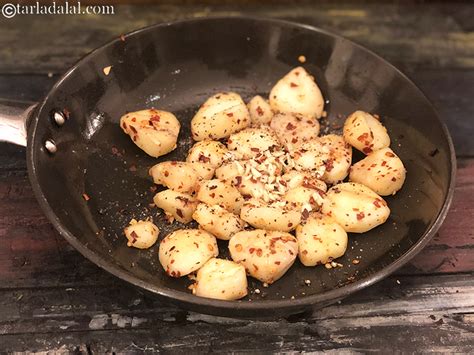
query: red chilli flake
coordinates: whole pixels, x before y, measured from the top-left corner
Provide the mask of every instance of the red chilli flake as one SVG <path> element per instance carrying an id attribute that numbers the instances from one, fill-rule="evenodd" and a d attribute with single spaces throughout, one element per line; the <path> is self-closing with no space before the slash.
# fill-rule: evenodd
<path id="1" fill-rule="evenodd" d="M 369 134 L 368 133 L 364 133 L 358 137 L 357 138 L 358 141 L 362 142 L 366 140 L 368 138 Z"/>
<path id="2" fill-rule="evenodd" d="M 377 199 L 373 201 L 373 204 L 378 208 L 382 207 L 381 206 L 380 201 L 381 200 Z"/>
<path id="3" fill-rule="evenodd" d="M 211 162 L 209 161 L 212 160 L 208 157 L 207 157 L 201 153 L 199 156 L 198 161 L 205 163 Z"/>
<path id="4" fill-rule="evenodd" d="M 293 241 L 295 239 L 291 236 L 289 237 L 287 236 L 282 236 L 281 238 L 280 236 L 280 241 L 281 239 L 284 243 Z"/>
<path id="5" fill-rule="evenodd" d="M 258 257 L 261 257 L 263 252 L 262 249 L 258 248 L 256 253 Z"/>
<path id="6" fill-rule="evenodd" d="M 396 181 L 398 180 L 394 177 L 392 177 L 391 181 L 395 182 Z"/>
<path id="7" fill-rule="evenodd" d="M 326 166 L 326 171 L 329 172 L 334 168 L 334 160 L 332 159 L 328 159 L 325 164 Z"/>
<path id="8" fill-rule="evenodd" d="M 114 146 L 111 149 L 112 154 L 117 156 L 121 156 L 121 155 L 118 148 Z"/>
<path id="9" fill-rule="evenodd" d="M 249 253 L 252 254 L 255 252 L 255 248 L 249 248 Z"/>
<path id="10" fill-rule="evenodd" d="M 305 209 L 304 209 L 302 213 L 302 215 L 303 219 L 304 219 L 306 220 L 309 216 L 309 211 Z"/>
<path id="11" fill-rule="evenodd" d="M 150 118 L 150 122 L 151 121 L 159 122 L 160 120 L 160 116 L 158 115 L 154 115 Z"/>
<path id="12" fill-rule="evenodd" d="M 184 217 L 183 213 L 181 209 L 176 209 L 176 212 L 179 217 L 183 218 Z"/>
<path id="13" fill-rule="evenodd" d="M 240 186 L 240 185 L 242 182 L 242 176 L 237 176 L 235 177 L 236 181 L 236 185 L 239 186 Z"/>
<path id="14" fill-rule="evenodd" d="M 260 152 L 260 149 L 255 147 L 253 147 L 249 149 L 253 152 Z"/>
<path id="15" fill-rule="evenodd" d="M 290 87 L 295 88 L 293 87 L 298 87 L 298 85 L 292 82 L 290 83 Z"/>
<path id="16" fill-rule="evenodd" d="M 173 277 L 178 278 L 181 276 L 180 272 L 178 271 L 174 272 L 176 271 L 171 271 L 171 273 L 169 275 Z"/>
<path id="17" fill-rule="evenodd" d="M 259 106 L 256 108 L 256 111 L 259 116 L 263 116 L 264 112 L 262 108 Z"/>
<path id="18" fill-rule="evenodd" d="M 280 261 L 276 261 L 274 262 L 276 265 L 280 265 L 282 263 Z"/>
<path id="19" fill-rule="evenodd" d="M 137 131 L 135 127 L 130 125 L 130 129 L 131 129 L 133 133 L 137 134 Z"/>
<path id="20" fill-rule="evenodd" d="M 67 119 L 71 118 L 70 117 L 71 112 L 66 108 L 65 107 L 62 111 L 63 113 L 66 118 Z"/>
<path id="21" fill-rule="evenodd" d="M 287 130 L 293 130 L 297 128 L 297 127 L 290 122 L 289 122 L 286 127 Z"/>
<path id="22" fill-rule="evenodd" d="M 233 117 L 233 113 L 227 113 L 226 115 L 229 117 Z"/>
<path id="23" fill-rule="evenodd" d="M 186 205 L 189 203 L 189 199 L 185 197 L 179 196 L 178 195 L 175 199 L 183 202 L 185 206 Z"/>
<path id="24" fill-rule="evenodd" d="M 315 189 L 319 195 L 323 198 L 325 198 L 325 194 L 326 195 L 324 191 L 318 188 Z"/>
<path id="25" fill-rule="evenodd" d="M 138 237 L 138 236 L 135 231 L 132 231 L 130 234 L 130 235 L 132 238 L 132 239 L 131 243 L 133 244 L 137 241 Z"/>
<path id="26" fill-rule="evenodd" d="M 395 157 L 395 155 L 394 154 L 390 152 L 386 152 L 385 155 L 388 157 Z"/>
<path id="27" fill-rule="evenodd" d="M 365 154 L 369 154 L 373 151 L 372 150 L 370 147 L 365 147 L 364 146 L 363 151 Z"/>
<path id="28" fill-rule="evenodd" d="M 82 196 L 85 201 L 89 201 L 90 199 L 90 197 L 85 193 L 83 194 L 82 195 Z"/>
<path id="29" fill-rule="evenodd" d="M 361 219 L 365 218 L 365 216 L 364 212 L 361 212 L 356 215 L 358 221 L 359 220 L 363 220 Z"/>

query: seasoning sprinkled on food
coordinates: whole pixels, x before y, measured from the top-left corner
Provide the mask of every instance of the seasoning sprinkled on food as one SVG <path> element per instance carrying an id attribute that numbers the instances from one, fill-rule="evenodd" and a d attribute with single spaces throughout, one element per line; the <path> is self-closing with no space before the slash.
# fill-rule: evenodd
<path id="1" fill-rule="evenodd" d="M 164 212 L 140 222 L 133 220 L 124 230 L 129 246 L 147 248 L 160 231 L 152 222 L 153 217 L 186 224 L 163 238 L 159 248 L 159 260 L 167 275 L 176 278 L 190 275 L 193 282 L 189 289 L 195 296 L 227 300 L 236 300 L 246 296 L 248 292 L 265 297 L 267 293 L 247 286 L 247 275 L 261 281 L 265 289 L 285 275 L 298 257 L 303 266 L 336 269 L 327 275 L 347 274 L 339 260 L 345 253 L 350 243 L 347 233 L 363 233 L 385 222 L 391 211 L 382 197 L 396 193 L 403 185 L 406 170 L 397 155 L 390 148 L 390 137 L 378 116 L 360 110 L 349 115 L 341 127 L 344 115 L 333 113 L 324 121 L 321 132 L 320 119 L 327 116 L 329 100 L 325 100 L 316 79 L 301 66 L 291 70 L 275 84 L 268 96 L 255 95 L 247 104 L 237 92 L 220 92 L 210 97 L 201 105 L 191 121 L 191 135 L 178 143 L 182 118 L 154 108 L 124 114 L 120 121 L 120 127 L 135 145 L 154 158 L 171 152 L 179 145 L 180 149 L 196 141 L 189 150 L 185 161 L 161 161 L 148 170 L 155 184 L 163 186 L 163 191 L 151 186 L 154 205 Z M 224 258 L 219 250 L 220 243 L 228 243 L 231 261 Z M 353 162 L 353 147 L 367 156 L 359 162 Z M 123 166 L 131 172 L 143 171 L 125 160 Z M 111 152 L 118 157 L 126 154 L 114 147 Z M 359 264 L 359 257 L 349 261 L 348 267 Z M 329 133 L 343 127 L 343 135 Z M 302 54 L 297 59 L 302 63 L 306 62 L 306 57 Z M 311 287 L 311 280 L 305 279 L 304 284 Z M 295 294 L 280 297 L 295 299 Z M 348 276 L 347 281 L 353 280 L 356 276 Z"/>

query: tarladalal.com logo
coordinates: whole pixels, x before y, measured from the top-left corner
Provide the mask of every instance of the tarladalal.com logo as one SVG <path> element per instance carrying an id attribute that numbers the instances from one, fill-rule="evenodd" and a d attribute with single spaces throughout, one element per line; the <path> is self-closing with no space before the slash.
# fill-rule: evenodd
<path id="1" fill-rule="evenodd" d="M 49 4 L 41 4 L 38 2 L 28 5 L 8 3 L 4 4 L 1 9 L 2 14 L 5 18 L 10 19 L 19 15 L 115 15 L 115 9 L 113 5 L 93 5 L 81 6 L 80 1 L 73 3 L 67 2 L 67 1 L 57 5 L 55 1 Z"/>

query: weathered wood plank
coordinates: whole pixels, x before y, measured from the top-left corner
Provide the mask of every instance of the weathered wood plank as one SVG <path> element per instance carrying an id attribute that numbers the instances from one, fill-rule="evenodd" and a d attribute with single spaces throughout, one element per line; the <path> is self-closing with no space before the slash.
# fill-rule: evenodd
<path id="1" fill-rule="evenodd" d="M 446 219 L 437 234 L 429 244 L 406 266 L 398 273 L 410 273 L 416 270 L 426 273 L 434 273 L 453 272 L 470 271 L 474 270 L 474 257 L 473 259 L 474 246 L 474 159 L 459 159 L 455 193 L 453 203 Z"/>
<path id="2" fill-rule="evenodd" d="M 342 349 L 354 351 L 368 349 L 382 351 L 399 350 L 403 341 L 403 349 L 408 352 L 428 348 L 454 352 L 465 352 L 472 349 L 474 337 L 474 300 L 471 296 L 474 291 L 474 280 L 470 274 L 425 277 L 400 277 L 397 283 L 395 278 L 388 279 L 335 305 L 316 311 L 312 314 L 265 322 L 215 317 L 185 312 L 174 307 L 164 306 L 155 299 L 137 294 L 130 288 L 119 284 L 115 287 L 51 289 L 0 291 L 0 341 L 5 351 L 11 351 L 56 349 L 58 343 L 66 350 L 81 347 L 98 353 L 141 349 L 184 352 L 197 351 L 295 351 Z"/>
<path id="3" fill-rule="evenodd" d="M 403 69 L 425 67 L 437 68 L 441 67 L 468 68 L 474 67 L 473 29 L 469 21 L 474 16 L 474 7 L 467 3 L 459 3 L 454 6 L 447 4 L 424 6 L 420 4 L 339 4 L 303 4 L 296 7 L 285 4 L 275 4 L 270 7 L 263 4 L 235 5 L 201 5 L 185 4 L 175 5 L 167 4 L 143 7 L 126 5 L 116 6 L 115 15 L 89 16 L 17 16 L 12 19 L 0 21 L 0 73 L 33 73 L 62 72 L 80 57 L 105 42 L 126 32 L 159 22 L 195 17 L 249 14 L 259 16 L 288 19 L 318 26 L 338 33 L 365 45 L 379 53 Z"/>
<path id="4" fill-rule="evenodd" d="M 0 196 L 2 201 L 0 212 L 4 217 L 0 226 L 0 235 L 9 234 L 8 240 L 14 240 L 15 252 L 11 252 L 10 244 L 5 242 L 0 245 L 0 255 L 5 256 L 1 260 L 0 274 L 4 275 L 5 287 L 47 286 L 52 285 L 101 284 L 113 282 L 113 278 L 100 270 L 84 259 L 54 232 L 38 208 L 27 179 L 24 157 L 24 149 L 12 145 L 0 144 Z M 458 186 L 453 207 L 439 235 L 435 237 L 431 244 L 417 256 L 409 266 L 399 272 L 404 273 L 419 272 L 423 273 L 469 271 L 474 270 L 474 262 L 471 256 L 473 232 L 472 218 L 459 219 L 458 212 L 465 216 L 473 215 L 473 187 L 474 165 L 471 159 L 459 161 Z M 474 75 L 467 75 L 461 71 L 421 71 L 416 75 L 422 83 L 422 87 L 435 97 L 435 103 L 442 110 L 450 109 L 452 121 L 459 126 L 456 132 L 474 146 L 469 128 L 474 129 L 469 123 L 474 112 L 474 103 L 466 98 L 464 81 L 466 77 L 474 83 Z M 11 75 L 13 76 L 0 76 L 0 88 L 0 97 L 16 98 L 18 94 L 28 100 L 37 99 L 55 80 L 46 76 Z M 446 98 L 437 85 L 438 80 L 450 83 L 446 88 Z M 44 249 L 32 253 L 30 248 L 35 248 L 34 244 L 42 244 Z M 26 89 L 30 85 L 33 89 Z"/>
<path id="5" fill-rule="evenodd" d="M 95 353 L 156 351 L 189 353 L 218 351 L 260 353 L 306 351 L 351 352 L 417 352 L 421 350 L 454 353 L 474 353 L 474 345 L 473 223 L 474 209 L 474 159 L 460 160 L 454 205 L 438 235 L 410 264 L 395 275 L 334 305 L 308 315 L 270 322 L 253 322 L 200 315 L 165 305 L 107 274 L 86 260 L 56 233 L 38 208 L 27 179 L 23 148 L 0 144 L 0 351 L 46 351 Z M 433 101 L 447 122 L 455 140 L 458 156 L 474 156 L 473 126 L 474 104 L 471 99 L 474 82 L 474 27 L 473 22 L 474 8 L 470 3 L 423 6 L 416 4 L 311 4 L 295 6 L 281 5 L 259 5 L 252 1 L 243 12 L 304 22 L 337 32 L 371 48 L 408 73 Z M 215 2 L 210 5 L 160 5 L 153 7 L 120 6 L 117 16 L 55 16 L 17 17 L 11 21 L 0 20 L 0 97 L 35 100 L 43 96 L 58 77 L 47 77 L 48 72 L 60 74 L 86 52 L 121 33 L 156 22 L 179 18 L 242 13 L 241 7 L 227 3 L 223 7 Z"/>
<path id="6" fill-rule="evenodd" d="M 470 70 L 436 70 L 422 69 L 424 70 L 407 71 L 407 73 L 420 87 L 434 104 L 443 119 L 447 124 L 453 138 L 458 156 L 474 156 L 474 140 L 470 138 L 474 135 L 474 126 L 473 122 L 474 112 L 474 101 L 470 99 L 469 93 L 474 87 L 474 69 Z M 45 75 L 0 75 L 0 98 L 34 101 L 40 100 L 57 79 L 58 75 L 51 78 Z M 5 148 L 0 148 L 0 163 L 4 156 L 8 156 L 15 151 L 10 148 L 8 154 L 2 154 Z M 17 164 L 21 162 L 21 155 L 16 155 Z"/>
<path id="7" fill-rule="evenodd" d="M 47 94 L 49 90 L 59 78 L 59 75 L 54 75 L 50 76 L 43 74 L 37 74 L 33 75 L 29 74 L 21 75 L 23 74 L 4 74 L 0 76 L 0 99 L 8 99 L 15 100 L 36 102 Z"/>
<path id="8" fill-rule="evenodd" d="M 447 125 L 454 142 L 457 156 L 474 156 L 474 141 L 472 138 L 474 135 L 474 100 L 470 99 L 474 96 L 474 71 L 468 70 L 409 70 L 405 73 L 418 85 L 435 106 L 441 117 Z"/>
<path id="9" fill-rule="evenodd" d="M 0 288 L 66 286 L 113 284 L 115 279 L 93 265 L 79 254 L 62 238 L 55 232 L 39 208 L 31 190 L 28 180 L 24 172 L 5 177 L 0 182 L 0 241 L 0 281 Z M 470 217 L 474 215 L 474 159 L 465 159 L 460 162 L 454 203 L 443 226 L 436 237 L 431 242 L 411 263 L 398 273 L 405 274 L 420 274 L 463 272 L 474 271 L 474 260 L 471 256 L 474 243 L 474 220 Z"/>

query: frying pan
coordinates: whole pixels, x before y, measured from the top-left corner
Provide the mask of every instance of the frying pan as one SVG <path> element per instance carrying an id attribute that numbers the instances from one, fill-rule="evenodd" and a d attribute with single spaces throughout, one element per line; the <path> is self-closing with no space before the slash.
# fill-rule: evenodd
<path id="1" fill-rule="evenodd" d="M 223 316 L 258 318 L 284 316 L 328 305 L 378 281 L 405 264 L 424 247 L 437 230 L 445 217 L 453 195 L 455 168 L 455 156 L 450 136 L 428 99 L 407 77 L 377 55 L 346 39 L 313 27 L 283 21 L 244 17 L 198 19 L 155 25 L 113 40 L 85 57 L 64 74 L 42 102 L 25 110 L 18 107 L 1 106 L 1 139 L 20 144 L 27 144 L 27 164 L 33 190 L 43 211 L 62 236 L 91 261 L 120 278 L 186 309 Z M 131 219 L 151 216 L 161 230 L 159 238 L 184 225 L 167 223 L 157 209 L 149 206 L 155 192 L 147 169 L 158 162 L 172 159 L 183 160 L 192 143 L 189 126 L 190 120 L 198 107 L 208 96 L 221 91 L 237 91 L 247 100 L 255 94 L 268 95 L 271 86 L 291 68 L 301 64 L 296 60 L 301 54 L 307 58 L 304 67 L 314 75 L 327 101 L 328 118 L 322 121 L 323 132 L 338 132 L 346 116 L 357 109 L 379 114 L 392 137 L 392 149 L 401 157 L 408 171 L 405 186 L 395 196 L 386 198 L 392 211 L 388 222 L 366 233 L 350 235 L 348 251 L 339 261 L 344 267 L 327 270 L 323 267 L 305 268 L 297 261 L 282 279 L 267 288 L 249 277 L 249 297 L 240 301 L 221 301 L 195 297 L 187 289 L 191 281 L 187 278 L 173 279 L 164 274 L 157 257 L 158 244 L 146 251 L 128 248 L 122 231 Z M 177 150 L 156 160 L 139 150 L 119 128 L 118 120 L 126 112 L 153 107 L 176 113 L 182 124 Z M 221 244 L 220 255 L 227 258 L 226 245 Z M 103 69 L 110 66 L 110 72 L 107 76 Z"/>

